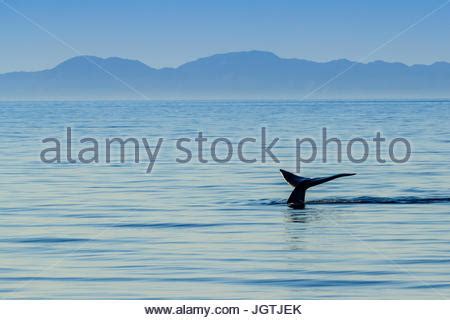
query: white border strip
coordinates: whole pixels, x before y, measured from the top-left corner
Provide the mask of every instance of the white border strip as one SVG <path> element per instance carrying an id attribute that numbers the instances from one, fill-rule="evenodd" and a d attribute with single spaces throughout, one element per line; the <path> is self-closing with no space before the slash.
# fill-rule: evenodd
<path id="1" fill-rule="evenodd" d="M 450 319 L 450 301 L 424 300 L 374 300 L 370 301 L 364 300 L 325 301 L 313 300 L 206 300 L 66 300 L 0 300 L 0 319 L 16 320 L 29 319 L 41 319 L 50 320 L 107 319 L 111 320 L 120 319 L 172 319 L 176 320 L 187 319 L 302 319 L 310 320 L 323 319 L 345 320 L 400 319 L 416 320 L 431 319 L 435 320 Z M 171 308 L 185 313 L 168 315 L 148 314 L 145 308 Z M 229 314 L 217 314 L 213 310 L 235 310 Z M 196 310 L 196 315 L 188 314 Z M 210 310 L 207 316 L 205 310 Z M 236 314 L 237 307 L 240 314 Z M 258 310 L 257 314 L 253 313 Z M 282 314 L 278 313 L 282 310 Z"/>

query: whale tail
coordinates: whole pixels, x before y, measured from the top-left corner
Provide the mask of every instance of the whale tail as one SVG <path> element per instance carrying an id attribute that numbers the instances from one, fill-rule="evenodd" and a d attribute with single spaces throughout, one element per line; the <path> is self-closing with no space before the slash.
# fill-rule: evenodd
<path id="1" fill-rule="evenodd" d="M 311 178 L 301 177 L 287 171 L 280 169 L 280 171 L 284 178 L 294 189 L 291 194 L 287 202 L 289 206 L 297 208 L 304 208 L 305 202 L 305 194 L 307 189 L 314 186 L 336 179 L 342 177 L 355 175 L 355 173 L 346 173 L 338 174 L 326 177 Z"/>

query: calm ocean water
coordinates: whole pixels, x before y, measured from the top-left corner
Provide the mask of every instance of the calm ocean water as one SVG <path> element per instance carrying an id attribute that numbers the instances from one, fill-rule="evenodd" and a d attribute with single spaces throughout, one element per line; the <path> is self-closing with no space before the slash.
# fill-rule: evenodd
<path id="1" fill-rule="evenodd" d="M 0 195 L 0 298 L 155 298 L 188 299 L 207 298 L 282 299 L 355 298 L 396 299 L 407 298 L 450 299 L 450 136 L 449 131 L 450 101 L 342 101 L 300 102 L 269 101 L 255 102 L 4 102 L 0 103 Z M 356 136 L 371 139 L 379 130 L 388 141 L 402 136 L 411 142 L 414 151 L 408 164 L 398 164 L 389 161 L 386 148 L 382 149 L 386 164 L 377 163 L 372 143 L 368 161 L 355 165 L 344 156 L 342 163 L 336 162 L 335 149 L 330 148 L 328 163 L 322 163 L 320 151 L 317 161 L 303 165 L 301 175 L 316 176 L 355 171 L 357 176 L 340 179 L 311 189 L 307 194 L 308 205 L 305 210 L 290 209 L 284 203 L 292 189 L 283 180 L 277 169 L 295 170 L 295 138 L 314 137 L 320 144 L 322 127 L 327 127 L 329 137 L 338 137 L 345 143 Z M 106 137 L 146 137 L 153 146 L 160 136 L 164 141 L 152 173 L 145 174 L 147 162 L 144 150 L 141 164 L 130 161 L 120 164 L 117 154 L 112 164 L 105 163 L 104 144 L 100 143 L 100 164 L 67 163 L 65 159 L 65 127 L 73 129 L 74 150 L 79 150 L 79 139 L 90 136 L 103 142 Z M 206 151 L 206 165 L 195 160 L 184 165 L 174 160 L 185 155 L 175 149 L 175 139 L 183 137 L 194 139 L 199 130 L 209 139 L 226 136 L 234 143 L 245 137 L 254 137 L 258 143 L 248 145 L 245 155 L 259 159 L 253 164 L 238 162 L 236 153 L 227 164 L 214 163 Z M 45 145 L 40 141 L 47 137 L 61 138 L 63 151 L 62 164 L 43 164 L 38 157 Z M 261 126 L 266 126 L 269 140 L 279 136 L 280 140 L 273 150 L 281 162 L 261 163 L 258 146 Z M 196 152 L 195 142 L 189 145 Z"/>

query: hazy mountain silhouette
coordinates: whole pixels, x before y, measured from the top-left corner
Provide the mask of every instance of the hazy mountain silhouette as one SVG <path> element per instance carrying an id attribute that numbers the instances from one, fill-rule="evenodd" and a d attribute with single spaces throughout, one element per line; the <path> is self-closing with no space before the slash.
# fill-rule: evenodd
<path id="1" fill-rule="evenodd" d="M 52 69 L 35 72 L 16 72 L 0 74 L 0 99 L 141 99 L 145 97 L 157 99 L 170 98 L 301 98 L 315 90 L 308 98 L 448 98 L 450 94 L 450 64 L 445 62 L 437 62 L 431 65 L 409 65 L 379 61 L 362 64 L 343 59 L 322 63 L 298 59 L 283 59 L 270 52 L 254 51 L 219 54 L 192 61 L 175 68 L 154 69 L 138 61 L 119 58 L 102 58 L 91 56 L 79 56 L 67 60 Z"/>

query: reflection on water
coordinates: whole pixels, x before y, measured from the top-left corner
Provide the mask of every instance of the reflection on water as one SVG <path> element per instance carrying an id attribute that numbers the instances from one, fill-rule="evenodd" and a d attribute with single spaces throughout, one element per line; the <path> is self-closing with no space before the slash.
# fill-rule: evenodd
<path id="1" fill-rule="evenodd" d="M 236 102 L 0 102 L 0 140 L 3 152 L 0 158 L 1 191 L 0 214 L 0 298 L 248 298 L 257 299 L 352 298 L 450 298 L 450 209 L 449 174 L 450 144 L 447 138 L 450 101 L 404 101 Z M 279 174 L 279 167 L 292 171 L 295 166 L 295 138 L 319 137 L 325 125 L 329 134 L 345 140 L 356 136 L 371 137 L 379 130 L 388 138 L 405 137 L 413 143 L 413 154 L 410 162 L 401 165 L 377 163 L 371 156 L 366 163 L 337 162 L 331 148 L 328 163 L 322 163 L 321 159 L 304 166 L 302 176 L 324 176 L 341 172 L 358 172 L 352 179 L 330 182 L 308 191 L 305 211 L 288 208 L 285 203 L 291 189 Z M 151 176 L 144 174 L 147 164 L 115 163 L 47 165 L 40 163 L 41 139 L 51 136 L 64 137 L 66 126 L 72 126 L 75 140 L 87 136 L 103 139 L 107 137 L 145 137 L 154 142 L 159 136 L 165 139 Z M 171 142 L 181 136 L 194 138 L 200 129 L 208 137 L 226 137 L 235 142 L 244 137 L 258 135 L 260 126 L 266 126 L 270 137 L 281 137 L 274 151 L 282 163 L 246 164 L 233 159 L 229 164 L 201 163 L 176 164 L 175 158 L 180 155 Z M 246 152 L 248 156 L 259 154 L 260 150 L 250 144 Z M 302 126 L 285 126 L 296 122 Z"/>
<path id="2" fill-rule="evenodd" d="M 287 212 L 286 215 L 287 222 L 296 223 L 307 223 L 311 221 L 315 221 L 320 218 L 321 212 L 322 214 L 321 210 L 306 208 L 308 209 L 300 210 L 292 209 Z"/>

